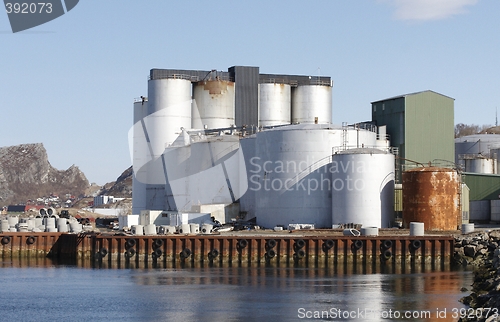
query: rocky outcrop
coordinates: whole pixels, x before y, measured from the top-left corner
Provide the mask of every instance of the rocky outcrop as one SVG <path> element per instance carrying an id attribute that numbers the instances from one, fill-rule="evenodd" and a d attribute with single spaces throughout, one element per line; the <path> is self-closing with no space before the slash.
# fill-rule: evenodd
<path id="1" fill-rule="evenodd" d="M 47 153 L 42 143 L 36 144 L 25 144 L 14 146 L 0 148 L 0 204 L 5 205 L 25 202 L 29 199 L 45 196 L 52 194 L 63 195 L 67 193 L 77 196 L 81 196 L 85 194 L 85 190 L 89 187 L 89 183 L 87 179 L 77 166 L 73 165 L 66 170 L 58 170 L 51 166 L 48 160 Z"/>
<path id="2" fill-rule="evenodd" d="M 463 319 L 459 321 L 500 321 L 500 317 L 496 313 L 500 314 L 500 250 L 498 247 L 500 243 L 500 230 L 493 230 L 493 231 L 456 237 L 454 258 L 456 263 L 464 266 L 471 265 L 474 267 L 474 280 L 471 294 L 461 299 L 462 302 L 472 308 L 476 316 Z M 489 316 L 486 316 L 486 312 L 489 312 Z"/>
<path id="3" fill-rule="evenodd" d="M 108 183 L 103 187 L 99 193 L 99 195 L 105 195 L 112 196 L 120 198 L 132 198 L 132 177 L 133 171 L 131 166 L 120 175 L 115 182 Z"/>

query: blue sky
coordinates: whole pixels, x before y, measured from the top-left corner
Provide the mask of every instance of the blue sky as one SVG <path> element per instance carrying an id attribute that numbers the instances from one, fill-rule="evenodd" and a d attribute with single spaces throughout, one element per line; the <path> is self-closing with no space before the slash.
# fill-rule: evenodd
<path id="1" fill-rule="evenodd" d="M 260 67 L 260 73 L 274 73 L 331 76 L 334 81 L 333 96 L 333 123 L 366 121 L 371 119 L 370 102 L 398 95 L 429 89 L 455 98 L 455 123 L 495 124 L 495 108 L 500 104 L 500 25 L 498 21 L 500 1 L 462 0 L 256 1 L 81 0 L 74 9 L 57 19 L 29 30 L 12 34 L 6 13 L 0 13 L 0 92 L 2 111 L 2 122 L 0 128 L 0 146 L 42 142 L 46 148 L 51 164 L 58 169 L 65 169 L 75 163 L 91 181 L 101 184 L 115 180 L 131 164 L 126 133 L 132 125 L 132 104 L 134 98 L 147 94 L 147 76 L 151 68 L 223 70 L 235 65 Z"/>

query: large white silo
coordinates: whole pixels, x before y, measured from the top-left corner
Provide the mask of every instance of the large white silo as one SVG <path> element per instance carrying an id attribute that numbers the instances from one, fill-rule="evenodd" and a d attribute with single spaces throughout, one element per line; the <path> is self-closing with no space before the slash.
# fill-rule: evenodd
<path id="1" fill-rule="evenodd" d="M 332 123 L 332 88 L 331 84 L 322 84 L 320 85 L 300 85 L 292 89 L 291 111 L 292 119 L 292 123 L 318 123 L 322 124 L 324 123 L 328 124 Z"/>
<path id="2" fill-rule="evenodd" d="M 261 83 L 259 86 L 259 126 L 271 126 L 289 124 L 291 123 L 291 87 L 289 84 L 277 83 Z"/>
<path id="3" fill-rule="evenodd" d="M 171 78 L 148 80 L 148 115 L 146 121 L 146 125 L 154 155 L 161 155 L 164 149 L 174 141 L 181 132 L 181 128 L 191 128 L 191 90 L 192 88 L 190 79 L 184 79 L 178 75 L 173 75 Z"/>
<path id="4" fill-rule="evenodd" d="M 394 216 L 394 167 L 395 157 L 391 153 L 377 149 L 366 148 L 345 150 L 333 155 L 332 164 L 332 224 L 360 224 L 364 227 L 373 227 L 384 228 L 391 227 Z"/>
<path id="5" fill-rule="evenodd" d="M 147 115 L 144 119 L 144 131 L 148 139 L 147 144 L 146 160 L 148 160 L 147 169 L 146 209 L 151 210 L 169 210 L 175 208 L 173 205 L 169 204 L 169 197 L 171 193 L 166 187 L 166 174 L 162 155 L 166 148 L 171 145 L 181 132 L 183 128 L 190 128 L 191 124 L 191 82 L 189 77 L 180 75 L 173 75 L 167 78 L 149 80 L 148 85 L 148 111 Z"/>
<path id="6" fill-rule="evenodd" d="M 191 127 L 199 129 L 208 128 L 208 129 L 227 128 L 235 124 L 235 86 L 234 82 L 218 79 L 201 81 L 194 84 L 193 91 L 192 118 L 192 122 Z"/>
<path id="7" fill-rule="evenodd" d="M 254 201 L 254 209 L 246 206 L 249 211 L 247 218 L 257 217 L 257 225 L 265 227 L 274 227 L 278 225 L 288 226 L 288 224 L 313 224 L 319 228 L 332 227 L 332 199 L 330 167 L 333 147 L 340 147 L 346 138 L 346 145 L 354 145 L 376 146 L 376 133 L 361 129 L 358 134 L 354 128 L 344 129 L 325 124 L 300 124 L 275 128 L 257 133 L 255 140 L 255 155 L 252 156 L 247 146 L 242 144 L 245 154 L 245 158 L 250 160 L 247 170 L 248 180 L 248 188 L 251 192 L 243 196 L 240 202 L 247 205 Z M 253 197 L 255 200 L 246 200 Z"/>

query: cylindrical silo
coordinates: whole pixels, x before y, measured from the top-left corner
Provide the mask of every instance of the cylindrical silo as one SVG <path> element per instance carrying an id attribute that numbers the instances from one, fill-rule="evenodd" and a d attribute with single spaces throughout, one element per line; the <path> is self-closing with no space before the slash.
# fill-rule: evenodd
<path id="1" fill-rule="evenodd" d="M 261 83 L 259 86 L 259 126 L 271 126 L 287 124 L 291 124 L 291 87 L 289 84 L 277 83 Z"/>
<path id="2" fill-rule="evenodd" d="M 194 84 L 193 91 L 192 118 L 192 128 L 196 128 L 200 129 L 205 128 L 211 129 L 222 128 L 227 128 L 235 124 L 235 89 L 234 82 L 218 79 L 201 81 Z"/>
<path id="3" fill-rule="evenodd" d="M 147 117 L 145 121 L 146 130 L 151 143 L 151 147 L 155 156 L 161 155 L 166 147 L 172 143 L 181 132 L 181 128 L 191 128 L 191 81 L 180 76 L 172 76 L 172 78 L 156 79 L 149 80 L 148 87 Z"/>
<path id="4" fill-rule="evenodd" d="M 403 194 L 403 220 L 405 228 L 409 227 L 410 222 L 423 222 L 426 230 L 456 230 L 461 225 L 460 202 L 460 181 L 457 171 L 449 168 L 424 167 L 413 169 L 403 172 L 402 176 Z"/>
<path id="5" fill-rule="evenodd" d="M 365 227 L 373 227 L 384 228 L 391 227 L 394 217 L 394 166 L 395 158 L 393 154 L 382 150 L 364 148 L 366 149 L 352 149 L 343 151 L 333 155 L 331 171 L 332 175 L 332 224 L 359 224 Z"/>
<path id="6" fill-rule="evenodd" d="M 183 128 L 187 129 L 191 127 L 191 83 L 190 78 L 179 75 L 173 75 L 169 78 L 153 79 L 149 80 L 148 87 L 147 115 L 144 119 L 143 126 L 146 137 L 149 139 L 146 145 L 148 149 L 146 153 L 147 168 L 146 209 L 155 210 L 171 209 L 167 206 L 167 197 L 169 193 L 166 188 L 166 181 L 165 168 L 161 157 L 166 147 L 172 144 L 181 132 Z"/>
<path id="7" fill-rule="evenodd" d="M 291 102 L 292 112 L 291 111 L 292 119 L 292 123 L 332 123 L 332 89 L 331 85 L 300 85 L 292 89 L 292 98 Z"/>

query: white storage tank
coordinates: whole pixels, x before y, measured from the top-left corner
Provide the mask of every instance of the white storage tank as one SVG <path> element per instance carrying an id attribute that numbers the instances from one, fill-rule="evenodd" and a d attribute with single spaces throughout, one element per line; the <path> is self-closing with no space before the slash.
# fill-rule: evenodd
<path id="1" fill-rule="evenodd" d="M 291 87 L 289 84 L 277 83 L 261 83 L 259 86 L 259 105 L 258 112 L 259 126 L 271 126 L 289 124 L 291 123 Z"/>
<path id="2" fill-rule="evenodd" d="M 218 79 L 201 81 L 195 84 L 193 90 L 192 119 L 191 127 L 197 129 L 209 128 L 207 129 L 227 128 L 235 124 L 235 89 L 234 82 Z"/>
<path id="3" fill-rule="evenodd" d="M 281 127 L 258 132 L 255 139 L 254 156 L 247 152 L 254 150 L 243 144 L 245 158 L 251 161 L 247 165 L 248 188 L 251 192 L 244 195 L 240 201 L 247 213 L 246 218 L 257 217 L 257 225 L 268 228 L 293 224 L 313 224 L 319 228 L 332 228 L 332 199 L 330 167 L 333 147 L 338 147 L 342 145 L 344 132 L 341 127 L 335 127 L 325 124 L 301 124 Z M 349 135 L 344 136 L 347 145 L 355 145 L 375 146 L 377 133 L 361 129 L 357 130 L 351 128 L 345 130 Z M 247 206 L 253 203 L 255 208 Z"/>
<path id="4" fill-rule="evenodd" d="M 300 85 L 292 89 L 292 98 L 291 102 L 292 114 L 292 123 L 311 123 L 330 124 L 332 121 L 332 89 L 331 84 L 326 85 L 320 84 L 322 85 Z"/>
<path id="5" fill-rule="evenodd" d="M 391 227 L 394 216 L 394 176 L 395 158 L 393 154 L 379 149 L 366 148 L 362 149 L 352 149 L 339 152 L 333 155 L 332 166 L 332 224 L 360 224 L 364 227 L 371 227 L 386 228 Z"/>
<path id="6" fill-rule="evenodd" d="M 464 159 L 465 163 L 465 172 L 469 172 L 485 174 L 496 174 L 497 160 L 495 159 L 484 157 L 478 156 L 473 157 Z"/>

